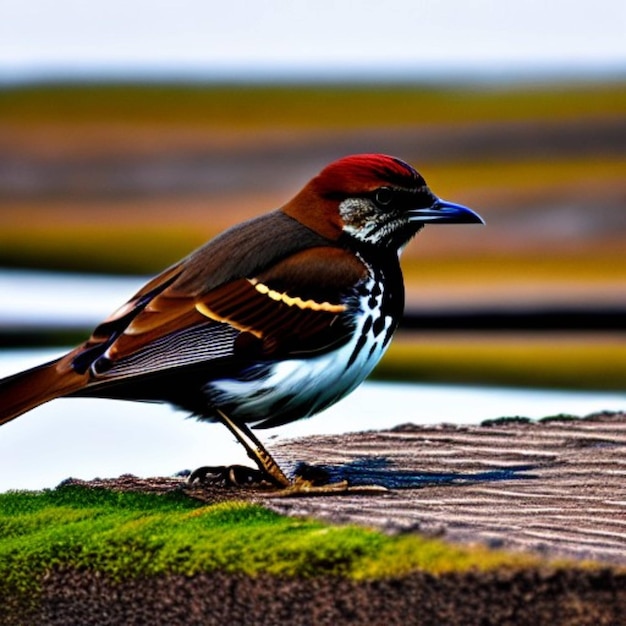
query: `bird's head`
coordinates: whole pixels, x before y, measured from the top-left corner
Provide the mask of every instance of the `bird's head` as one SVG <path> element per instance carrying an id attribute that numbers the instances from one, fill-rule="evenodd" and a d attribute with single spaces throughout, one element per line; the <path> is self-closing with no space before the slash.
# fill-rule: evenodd
<path id="1" fill-rule="evenodd" d="M 282 210 L 310 228 L 332 240 L 343 238 L 350 240 L 357 246 L 362 245 L 399 250 L 427 223 L 484 223 L 481 217 L 469 208 L 442 200 L 433 194 L 420 174 L 408 164 L 394 157 L 377 154 L 362 154 L 343 158 L 332 163 L 325 168 L 302 189 Z"/>

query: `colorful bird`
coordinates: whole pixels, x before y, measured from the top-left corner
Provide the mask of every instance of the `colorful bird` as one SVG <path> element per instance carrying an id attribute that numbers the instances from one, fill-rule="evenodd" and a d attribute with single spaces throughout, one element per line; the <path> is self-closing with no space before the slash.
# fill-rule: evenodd
<path id="1" fill-rule="evenodd" d="M 402 160 L 374 153 L 344 157 L 328 165 L 283 207 L 229 229 L 156 277 L 96 328 L 87 341 L 59 359 L 0 380 L 0 425 L 41 404 L 61 396 L 108 398 L 166 402 L 193 414 L 199 419 L 224 423 L 244 446 L 268 482 L 283 489 L 307 490 L 313 487 L 304 479 L 290 481 L 247 425 L 265 429 L 314 415 L 346 396 L 367 377 L 386 350 L 404 310 L 404 289 L 398 254 L 425 224 L 458 223 L 484 223 L 480 216 L 468 208 L 436 198 L 419 173 Z"/>

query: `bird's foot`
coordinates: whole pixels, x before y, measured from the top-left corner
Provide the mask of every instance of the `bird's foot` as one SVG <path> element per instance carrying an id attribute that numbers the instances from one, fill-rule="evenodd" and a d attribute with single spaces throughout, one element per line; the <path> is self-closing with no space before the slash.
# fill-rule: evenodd
<path id="1" fill-rule="evenodd" d="M 378 485 L 350 485 L 347 480 L 335 482 L 329 482 L 331 475 L 323 468 L 302 463 L 297 469 L 295 477 L 289 484 L 282 486 L 277 489 L 265 473 L 243 465 L 219 466 L 203 466 L 193 471 L 188 478 L 189 485 L 197 482 L 201 484 L 233 488 L 248 488 L 262 491 L 265 497 L 291 497 L 336 495 L 340 494 L 361 495 L 378 495 L 388 491 L 385 487 Z"/>
<path id="2" fill-rule="evenodd" d="M 388 491 L 385 487 L 378 485 L 350 485 L 348 481 L 329 482 L 331 478 L 330 474 L 322 467 L 301 463 L 296 470 L 296 475 L 289 485 L 276 491 L 266 492 L 266 497 L 283 497 L 316 496 L 347 494 L 357 495 L 362 494 L 380 494 Z"/>
<path id="3" fill-rule="evenodd" d="M 196 482 L 227 487 L 248 488 L 267 488 L 273 486 L 266 480 L 266 474 L 256 469 L 241 465 L 232 465 L 230 466 L 204 466 L 195 470 L 189 475 L 188 480 L 189 484 Z"/>
<path id="4" fill-rule="evenodd" d="M 298 497 L 315 496 L 338 495 L 342 494 L 355 495 L 379 495 L 388 492 L 388 489 L 380 485 L 350 485 L 347 480 L 319 485 L 308 480 L 298 477 L 288 486 L 275 491 L 269 491 L 263 494 L 266 497 Z"/>

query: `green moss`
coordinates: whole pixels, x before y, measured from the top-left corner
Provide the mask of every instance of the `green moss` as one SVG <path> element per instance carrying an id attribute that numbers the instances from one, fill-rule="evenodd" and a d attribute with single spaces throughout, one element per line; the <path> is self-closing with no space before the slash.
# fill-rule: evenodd
<path id="1" fill-rule="evenodd" d="M 94 570 L 116 581 L 172 573 L 187 575 L 218 570 L 253 575 L 261 573 L 292 577 L 331 575 L 361 579 L 399 576 L 419 569 L 434 573 L 512 566 L 523 567 L 534 562 L 528 558 L 480 549 L 461 548 L 414 536 L 390 537 L 379 532 L 352 526 L 333 526 L 316 521 L 284 517 L 254 504 L 234 502 L 205 506 L 182 495 L 153 495 L 115 492 L 71 486 L 64 486 L 40 493 L 20 492 L 0 494 L 0 598 L 36 593 L 43 576 L 53 568 Z"/>
<path id="2" fill-rule="evenodd" d="M 539 421 L 543 423 L 558 422 L 568 422 L 581 420 L 579 416 L 568 414 L 562 413 L 560 414 L 552 415 L 541 418 Z"/>
<path id="3" fill-rule="evenodd" d="M 531 419 L 527 417 L 521 416 L 512 416 L 508 417 L 502 417 L 490 419 L 483 420 L 480 424 L 481 427 L 492 427 L 504 425 L 517 424 L 527 424 L 531 423 Z"/>

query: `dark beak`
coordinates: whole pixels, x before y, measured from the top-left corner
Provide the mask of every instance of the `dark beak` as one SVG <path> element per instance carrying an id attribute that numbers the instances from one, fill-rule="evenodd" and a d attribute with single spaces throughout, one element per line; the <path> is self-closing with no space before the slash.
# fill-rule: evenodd
<path id="1" fill-rule="evenodd" d="M 457 204 L 439 199 L 430 207 L 419 209 L 413 209 L 409 211 L 409 217 L 411 222 L 424 224 L 429 223 L 448 223 L 453 224 L 472 223 L 485 224 L 485 221 L 475 212 L 467 207 Z"/>

